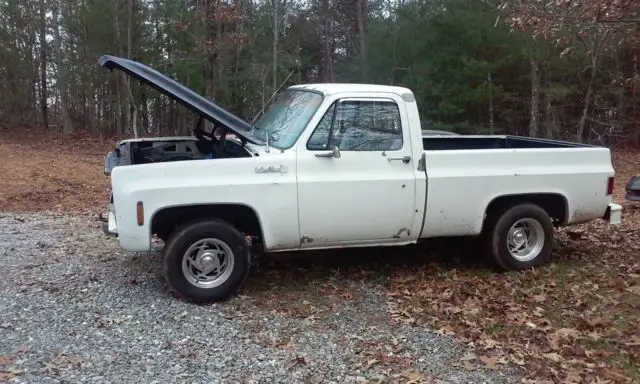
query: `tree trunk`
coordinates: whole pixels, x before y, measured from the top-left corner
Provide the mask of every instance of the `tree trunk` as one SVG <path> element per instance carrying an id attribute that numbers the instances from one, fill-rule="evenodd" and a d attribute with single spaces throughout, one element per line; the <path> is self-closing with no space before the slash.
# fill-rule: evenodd
<path id="1" fill-rule="evenodd" d="M 272 53 L 272 93 L 277 89 L 277 80 L 278 58 L 278 36 L 279 38 L 278 14 L 279 0 L 272 0 L 272 10 L 273 22 L 272 26 L 273 30 Z"/>
<path id="2" fill-rule="evenodd" d="M 40 41 L 40 93 L 40 100 L 43 123 L 43 127 L 46 131 L 48 128 L 48 105 L 47 82 L 47 77 L 46 73 L 47 69 L 46 40 L 46 17 L 44 0 L 40 0 L 40 5 L 40 33 L 39 37 Z"/>
<path id="3" fill-rule="evenodd" d="M 126 78 L 126 84 L 128 92 L 129 103 L 130 107 L 127 110 L 127 122 L 132 121 L 130 122 L 134 136 L 134 138 L 138 138 L 139 136 L 137 128 L 137 118 L 138 114 L 137 107 L 133 95 L 133 91 L 131 85 L 131 79 L 128 75 Z M 132 57 L 132 44 L 133 46 L 132 38 L 133 18 L 133 14 L 134 0 L 129 0 L 128 18 L 127 37 L 127 56 L 130 60 Z M 131 113 L 132 117 L 129 120 L 129 109 L 131 109 Z"/>
<path id="4" fill-rule="evenodd" d="M 57 75 L 57 86 L 60 97 L 60 105 L 63 128 L 63 133 L 68 134 L 73 132 L 73 128 L 68 109 L 68 105 L 66 75 L 63 65 L 62 45 L 59 24 L 61 13 L 59 6 L 55 2 L 52 11 L 54 23 L 53 27 L 55 43 Z"/>
<path id="5" fill-rule="evenodd" d="M 200 12 L 202 15 L 202 21 L 204 28 L 204 35 L 202 38 L 202 44 L 204 55 L 203 73 L 204 75 L 204 89 L 205 97 L 211 99 L 215 99 L 216 84 L 215 83 L 215 75 L 217 56 L 217 50 L 216 46 L 217 42 L 217 29 L 215 24 L 214 13 L 215 12 L 214 5 L 209 1 L 201 1 L 199 4 L 201 8 Z"/>
<path id="6" fill-rule="evenodd" d="M 202 24 L 204 28 L 204 34 L 201 41 L 204 54 L 203 66 L 204 84 L 204 97 L 215 101 L 216 91 L 216 71 L 218 50 L 217 49 L 217 28 L 215 20 L 215 7 L 210 0 L 198 2 L 202 16 Z M 213 124 L 209 120 L 205 120 L 205 127 L 208 131 L 213 129 Z"/>
<path id="7" fill-rule="evenodd" d="M 638 100 L 637 96 L 638 90 L 637 92 L 638 85 L 640 81 L 640 75 L 638 65 L 638 54 L 634 52 L 633 59 L 633 68 L 632 91 L 632 104 L 633 106 L 632 111 L 634 139 L 634 143 L 636 147 L 640 147 L 640 129 L 639 118 L 637 112 Z"/>
<path id="8" fill-rule="evenodd" d="M 216 57 L 215 53 L 207 53 L 204 62 L 205 91 L 205 97 L 214 100 L 215 98 L 215 71 Z"/>
<path id="9" fill-rule="evenodd" d="M 591 73 L 589 82 L 585 96 L 583 109 L 576 134 L 576 139 L 579 143 L 583 141 L 584 132 L 588 116 L 589 108 L 597 75 L 600 56 L 603 48 L 608 42 L 609 31 L 608 30 L 604 32 L 602 37 L 599 42 L 595 43 L 594 44 L 591 57 Z"/>
<path id="10" fill-rule="evenodd" d="M 551 93 L 550 66 L 549 60 L 547 60 L 545 64 L 545 118 L 546 138 L 552 139 L 554 135 L 553 133 L 556 127 L 556 124 L 552 107 L 551 97 Z"/>
<path id="11" fill-rule="evenodd" d="M 592 60 L 592 65 L 591 74 L 586 94 L 584 100 L 584 104 L 582 113 L 579 121 L 575 139 L 578 143 L 583 141 L 584 131 L 586 124 L 591 98 L 593 93 L 593 89 L 596 77 L 597 69 L 597 61 L 594 56 Z"/>
<path id="12" fill-rule="evenodd" d="M 539 123 L 538 119 L 539 111 L 539 98 L 540 89 L 539 68 L 539 64 L 533 54 L 530 60 L 531 72 L 531 102 L 530 113 L 529 136 L 532 137 L 537 137 L 539 129 Z"/>
<path id="13" fill-rule="evenodd" d="M 322 82 L 333 82 L 332 52 L 332 45 L 330 44 L 331 28 L 330 21 L 331 23 L 331 17 L 329 11 L 329 0 L 322 0 L 322 15 L 319 16 L 322 18 L 323 28 L 323 61 Z"/>
<path id="14" fill-rule="evenodd" d="M 364 24 L 364 13 L 366 12 L 365 5 L 365 0 L 356 0 L 356 12 L 358 31 L 358 35 L 360 52 L 361 66 L 362 79 L 365 83 L 368 79 L 367 70 L 367 63 L 366 46 Z"/>
<path id="15" fill-rule="evenodd" d="M 117 117 L 118 133 L 125 133 L 130 125 L 129 116 L 129 111 L 128 102 L 129 98 L 128 93 L 128 84 L 126 76 L 123 72 L 118 78 L 118 99 L 117 103 L 119 111 L 116 115 Z M 120 56 L 124 56 L 124 50 L 122 42 L 119 21 L 119 11 L 117 1 L 113 1 L 114 13 L 114 27 L 117 49 Z"/>
<path id="16" fill-rule="evenodd" d="M 395 85 L 395 76 L 396 70 L 398 66 L 398 49 L 400 30 L 399 10 L 404 6 L 404 0 L 400 0 L 399 5 L 394 11 L 395 15 L 395 20 L 394 24 L 395 24 L 393 36 L 393 41 L 394 39 L 393 46 L 392 56 L 391 75 L 391 85 Z"/>
<path id="17" fill-rule="evenodd" d="M 489 126 L 490 134 L 494 134 L 495 130 L 494 113 L 494 107 L 492 90 L 493 86 L 491 72 L 488 73 L 489 95 Z"/>

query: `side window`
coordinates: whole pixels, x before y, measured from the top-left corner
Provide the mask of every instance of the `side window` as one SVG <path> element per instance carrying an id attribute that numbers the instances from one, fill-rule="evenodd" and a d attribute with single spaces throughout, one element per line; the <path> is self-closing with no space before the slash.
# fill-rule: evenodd
<path id="1" fill-rule="evenodd" d="M 326 150 L 329 148 L 328 144 L 329 136 L 331 129 L 331 125 L 335 110 L 336 105 L 335 101 L 327 110 L 315 129 L 307 143 L 307 149 L 312 150 Z"/>
<path id="2" fill-rule="evenodd" d="M 332 120 L 335 104 L 328 110 L 309 140 L 308 149 L 327 150 L 334 144 L 342 151 L 381 151 L 398 150 L 402 148 L 403 142 L 400 115 L 398 107 L 395 102 L 386 100 L 346 100 L 337 104 L 337 109 L 331 130 L 331 145 L 327 145 L 329 134 L 329 126 Z"/>

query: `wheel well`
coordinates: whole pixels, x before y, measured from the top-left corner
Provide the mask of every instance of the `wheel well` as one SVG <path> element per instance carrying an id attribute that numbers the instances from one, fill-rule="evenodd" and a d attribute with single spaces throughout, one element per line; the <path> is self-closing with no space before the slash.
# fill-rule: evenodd
<path id="1" fill-rule="evenodd" d="M 251 208 L 247 206 L 238 204 L 215 204 L 213 205 L 200 205 L 168 207 L 155 212 L 151 221 L 151 234 L 157 234 L 161 237 L 166 237 L 178 227 L 186 222 L 196 221 L 199 219 L 205 219 L 218 218 L 226 221 L 241 232 L 247 235 L 262 238 L 262 232 L 259 219 L 255 211 Z"/>
<path id="2" fill-rule="evenodd" d="M 520 195 L 511 195 L 498 197 L 491 201 L 486 210 L 487 217 L 493 213 L 501 211 L 508 208 L 521 203 L 530 203 L 538 205 L 547 212 L 552 219 L 555 225 L 561 225 L 565 223 L 567 219 L 568 207 L 567 201 L 565 197 L 559 194 L 524 194 Z"/>

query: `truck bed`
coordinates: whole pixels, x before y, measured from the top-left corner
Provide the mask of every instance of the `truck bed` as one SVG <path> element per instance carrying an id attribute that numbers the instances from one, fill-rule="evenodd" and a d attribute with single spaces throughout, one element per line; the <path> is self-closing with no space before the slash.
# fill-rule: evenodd
<path id="1" fill-rule="evenodd" d="M 428 151 L 443 150 L 464 150 L 487 149 L 512 149 L 535 148 L 562 148 L 591 147 L 591 145 L 562 141 L 515 136 L 503 135 L 499 136 L 469 135 L 436 136 L 424 135 L 422 140 L 424 149 Z"/>
<path id="2" fill-rule="evenodd" d="M 553 201 L 553 205 L 562 212 L 560 224 L 574 224 L 602 217 L 612 197 L 606 193 L 608 178 L 614 174 L 608 149 L 603 147 L 558 141 L 507 136 L 461 136 L 433 137 L 423 137 L 425 159 L 426 193 L 425 220 L 421 237 L 463 236 L 480 234 L 487 207 L 498 197 L 526 195 L 538 200 Z"/>

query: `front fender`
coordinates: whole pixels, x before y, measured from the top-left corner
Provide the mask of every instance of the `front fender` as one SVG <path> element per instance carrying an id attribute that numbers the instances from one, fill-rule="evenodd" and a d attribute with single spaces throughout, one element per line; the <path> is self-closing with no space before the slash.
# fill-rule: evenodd
<path id="1" fill-rule="evenodd" d="M 273 156 L 226 159 L 182 161 L 170 163 L 157 163 L 115 168 L 112 173 L 112 186 L 116 219 L 118 226 L 118 237 L 122 248 L 134 251 L 145 251 L 151 248 L 151 220 L 156 211 L 169 207 L 220 204 L 237 204 L 251 207 L 259 217 L 265 249 L 269 251 L 299 247 L 300 243 L 298 226 L 297 193 L 295 170 L 295 154 L 286 152 Z M 137 225 L 136 205 L 139 201 L 143 204 L 143 225 Z"/>

